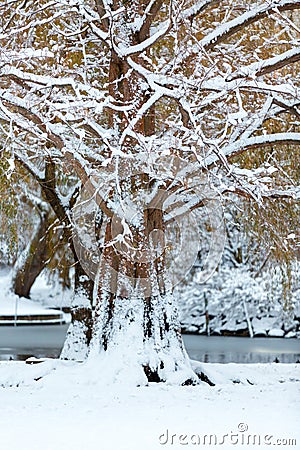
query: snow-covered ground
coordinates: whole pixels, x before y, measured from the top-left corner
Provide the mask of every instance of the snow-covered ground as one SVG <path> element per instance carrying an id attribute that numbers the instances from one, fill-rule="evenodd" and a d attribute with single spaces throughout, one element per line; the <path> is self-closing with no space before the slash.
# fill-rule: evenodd
<path id="1" fill-rule="evenodd" d="M 52 360 L 32 365 L 19 362 L 0 362 L 0 414 L 1 448 L 13 450 L 152 450 L 165 448 L 176 449 L 186 448 L 263 449 L 280 447 L 300 449 L 300 365 L 269 364 L 265 365 L 203 364 L 202 368 L 216 384 L 213 388 L 203 382 L 198 386 L 171 386 L 164 384 L 136 387 L 130 385 L 127 379 L 114 384 L 103 372 L 96 362 L 83 364 Z"/>
<path id="2" fill-rule="evenodd" d="M 44 272 L 35 282 L 31 292 L 31 302 L 22 298 L 22 302 L 17 300 L 20 298 L 11 292 L 11 285 L 12 271 L 7 268 L 0 268 L 0 314 L 9 308 L 9 309 L 14 311 L 16 301 L 18 301 L 18 310 L 23 310 L 23 304 L 27 313 L 30 307 L 31 311 L 35 310 L 39 313 L 46 310 L 41 307 L 52 308 L 60 308 L 71 305 L 71 301 L 72 291 L 67 289 L 63 290 L 60 285 L 56 285 L 48 280 Z"/>

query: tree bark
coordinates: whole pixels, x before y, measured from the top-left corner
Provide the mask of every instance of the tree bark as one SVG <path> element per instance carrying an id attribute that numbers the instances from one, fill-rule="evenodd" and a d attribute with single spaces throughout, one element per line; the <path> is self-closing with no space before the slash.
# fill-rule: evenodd
<path id="1" fill-rule="evenodd" d="M 30 298 L 30 292 L 33 285 L 38 276 L 40 275 L 43 270 L 50 255 L 49 248 L 49 228 L 53 220 L 49 211 L 45 212 L 42 212 L 39 224 L 37 227 L 33 237 L 31 241 L 21 255 L 15 266 L 15 272 L 13 278 L 13 292 L 20 297 Z"/>

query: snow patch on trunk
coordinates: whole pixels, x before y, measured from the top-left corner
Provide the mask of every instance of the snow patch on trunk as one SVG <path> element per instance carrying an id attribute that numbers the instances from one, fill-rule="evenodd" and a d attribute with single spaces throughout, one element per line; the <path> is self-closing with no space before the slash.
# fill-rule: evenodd
<path id="1" fill-rule="evenodd" d="M 88 348 L 86 336 L 86 327 L 84 323 L 77 321 L 70 324 L 67 334 L 65 342 L 61 353 L 60 358 L 63 359 L 78 361 L 83 361 L 87 359 L 88 353 Z"/>
<path id="2" fill-rule="evenodd" d="M 149 306 L 143 299 L 137 298 L 126 299 L 118 298 L 115 301 L 112 318 L 108 320 L 107 305 L 103 300 L 98 316 L 87 364 L 91 367 L 98 366 L 97 373 L 105 374 L 105 381 L 127 382 L 134 385 L 148 385 L 148 379 L 152 378 L 151 373 L 159 381 L 163 381 L 169 384 L 182 384 L 186 382 L 197 383 L 198 379 L 192 369 L 179 332 L 176 323 L 174 311 L 174 305 L 171 305 L 170 297 L 166 295 L 153 300 L 153 304 Z"/>

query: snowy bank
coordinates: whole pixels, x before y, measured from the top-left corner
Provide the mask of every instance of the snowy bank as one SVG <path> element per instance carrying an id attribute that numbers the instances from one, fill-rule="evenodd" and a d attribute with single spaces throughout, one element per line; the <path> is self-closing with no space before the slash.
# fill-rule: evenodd
<path id="1" fill-rule="evenodd" d="M 39 279 L 34 291 L 32 300 L 24 298 L 20 298 L 12 292 L 10 288 L 11 284 L 11 272 L 2 270 L 0 272 L 0 325 L 12 325 L 17 322 L 18 325 L 27 324 L 60 324 L 70 322 L 70 316 L 56 309 L 49 307 L 46 300 L 50 298 L 53 294 L 53 289 L 46 284 L 46 280 L 42 277 Z M 55 298 L 61 298 L 62 294 L 61 292 L 55 292 Z M 55 304 L 52 305 L 54 308 Z"/>
<path id="2" fill-rule="evenodd" d="M 276 294 L 274 299 L 270 300 L 266 289 L 261 280 L 254 280 L 246 270 L 235 270 L 220 272 L 212 277 L 205 286 L 192 282 L 178 286 L 176 293 L 178 301 L 183 333 L 200 334 L 206 334 L 208 326 L 211 335 L 244 336 L 249 336 L 249 322 L 255 337 L 278 337 L 295 338 L 300 337 L 300 289 L 295 294 L 294 310 L 286 314 L 283 310 L 282 300 Z M 0 317 L 9 306 L 11 313 L 14 312 L 16 302 L 18 302 L 18 312 L 20 316 L 24 308 L 31 307 L 31 313 L 44 311 L 44 314 L 52 308 L 63 310 L 68 312 L 71 306 L 72 289 L 64 289 L 58 284 L 50 283 L 45 274 L 41 275 L 34 284 L 31 295 L 31 303 L 24 299 L 19 300 L 10 290 L 11 280 L 11 271 L 7 268 L 0 270 Z M 63 316 L 66 321 L 70 321 L 70 316 Z"/>
<path id="3" fill-rule="evenodd" d="M 221 267 L 204 285 L 197 284 L 193 279 L 177 287 L 177 293 L 181 316 L 182 330 L 187 333 L 200 334 L 223 335 L 267 337 L 282 337 L 293 338 L 300 337 L 300 294 L 299 283 L 292 293 L 292 297 L 288 303 L 284 298 L 282 290 L 282 282 L 270 287 L 271 280 L 267 276 L 254 278 L 250 271 L 244 268 L 233 268 Z"/>
<path id="4" fill-rule="evenodd" d="M 300 366 L 295 364 L 256 364 L 250 365 L 228 364 L 201 364 L 200 368 L 215 382 L 217 386 L 211 387 L 205 383 L 195 386 L 180 387 L 163 384 L 153 384 L 141 387 L 133 387 L 127 381 L 116 383 L 108 380 L 98 363 L 93 366 L 56 360 L 48 360 L 43 363 L 31 365 L 19 362 L 0 362 L 0 405 L 1 443 L 3 449 L 18 450 L 51 450 L 55 449 L 74 450 L 141 450 L 196 448 L 218 448 L 228 449 L 241 448 L 262 449 L 281 444 L 288 448 L 299 448 L 300 438 L 299 420 L 300 416 Z M 249 439 L 250 444 L 241 446 L 243 440 Z"/>

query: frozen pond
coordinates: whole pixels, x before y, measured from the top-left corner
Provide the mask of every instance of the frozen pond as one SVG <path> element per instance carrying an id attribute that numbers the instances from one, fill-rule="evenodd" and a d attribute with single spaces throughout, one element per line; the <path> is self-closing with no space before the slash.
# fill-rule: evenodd
<path id="1" fill-rule="evenodd" d="M 246 363 L 260 363 L 273 362 L 276 358 L 283 363 L 294 363 L 300 359 L 300 339 L 270 338 L 254 338 L 206 336 L 190 335 L 185 335 L 184 340 L 187 350 L 191 358 L 205 362 L 214 362 L 225 363 L 229 362 Z M 60 352 L 68 326 L 68 324 L 63 325 L 21 326 L 14 327 L 12 326 L 0 326 L 0 360 L 15 359 L 25 359 L 30 356 L 41 357 L 57 357 Z"/>
<path id="2" fill-rule="evenodd" d="M 64 341 L 69 324 L 65 324 L 61 325 L 44 325 L 8 326 L 0 326 L 0 360 L 15 359 L 26 359 L 30 356 L 41 357 L 58 357 Z"/>
<path id="3" fill-rule="evenodd" d="M 212 362 L 225 363 L 231 362 L 240 363 L 260 363 L 273 362 L 276 358 L 283 363 L 294 363 L 300 359 L 300 339 L 270 338 L 255 338 L 241 337 L 219 336 L 209 336 L 185 335 L 184 340 L 187 350 L 191 358 L 200 361 L 214 363 Z"/>

